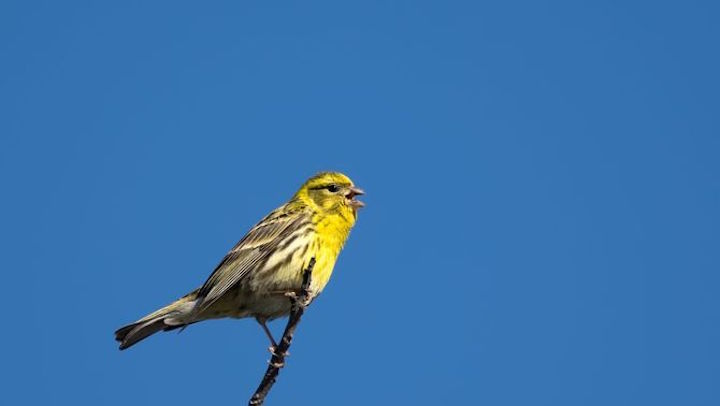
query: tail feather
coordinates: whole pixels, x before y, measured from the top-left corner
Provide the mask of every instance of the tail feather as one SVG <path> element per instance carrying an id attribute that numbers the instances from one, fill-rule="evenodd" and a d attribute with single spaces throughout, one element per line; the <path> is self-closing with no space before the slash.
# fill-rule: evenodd
<path id="1" fill-rule="evenodd" d="M 115 338 L 120 344 L 118 349 L 123 350 L 150 336 L 160 331 L 165 331 L 183 327 L 194 322 L 190 320 L 185 320 L 184 316 L 191 314 L 195 303 L 196 295 L 196 290 L 169 305 L 156 311 L 133 323 L 118 329 L 115 333 Z"/>
<path id="2" fill-rule="evenodd" d="M 140 322 L 129 325 L 122 328 L 116 332 L 116 340 L 120 342 L 119 349 L 123 350 L 131 346 L 155 333 L 165 329 L 166 327 L 163 317 L 144 322 Z"/>

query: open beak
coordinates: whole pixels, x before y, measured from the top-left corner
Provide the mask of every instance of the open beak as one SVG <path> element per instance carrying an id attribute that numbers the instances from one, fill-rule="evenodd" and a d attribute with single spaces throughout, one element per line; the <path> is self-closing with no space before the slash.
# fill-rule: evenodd
<path id="1" fill-rule="evenodd" d="M 353 186 L 348 188 L 348 192 L 345 197 L 347 198 L 350 206 L 356 209 L 360 208 L 365 206 L 364 202 L 355 199 L 355 197 L 366 193 L 361 189 Z"/>

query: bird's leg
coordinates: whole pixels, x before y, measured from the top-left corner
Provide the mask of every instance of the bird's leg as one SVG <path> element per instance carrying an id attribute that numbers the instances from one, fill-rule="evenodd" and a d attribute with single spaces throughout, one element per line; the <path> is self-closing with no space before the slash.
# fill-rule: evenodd
<path id="1" fill-rule="evenodd" d="M 271 346 L 267 349 L 274 355 L 277 348 L 277 344 L 274 338 L 273 337 L 271 332 L 267 326 L 266 323 L 267 319 L 263 318 L 256 317 L 256 320 L 260 325 L 271 343 Z"/>

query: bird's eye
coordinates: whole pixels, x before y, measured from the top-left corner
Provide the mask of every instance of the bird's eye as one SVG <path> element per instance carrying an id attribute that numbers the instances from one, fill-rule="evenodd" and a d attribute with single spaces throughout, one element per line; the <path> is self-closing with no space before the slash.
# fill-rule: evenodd
<path id="1" fill-rule="evenodd" d="M 332 193 L 336 193 L 338 190 L 338 186 L 334 184 L 331 184 L 326 187 L 327 190 Z"/>

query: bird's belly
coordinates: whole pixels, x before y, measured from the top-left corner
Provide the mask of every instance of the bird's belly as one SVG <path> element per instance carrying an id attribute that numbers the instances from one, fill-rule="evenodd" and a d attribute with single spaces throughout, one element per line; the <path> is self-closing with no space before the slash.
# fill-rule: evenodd
<path id="1" fill-rule="evenodd" d="M 203 318 L 231 317 L 237 318 L 250 317 L 258 317 L 272 319 L 287 315 L 290 311 L 290 301 L 285 292 L 297 292 L 301 289 L 303 272 L 308 266 L 311 259 L 315 257 L 310 290 L 316 295 L 322 291 L 329 281 L 334 267 L 337 254 L 319 244 L 310 244 L 309 249 L 297 250 L 290 256 L 286 255 L 282 260 L 269 260 L 267 266 L 261 271 L 243 280 L 230 290 L 204 312 Z"/>
<path id="2" fill-rule="evenodd" d="M 315 264 L 312 273 L 311 290 L 319 294 L 328 283 L 334 267 L 337 253 L 323 246 L 318 240 L 308 242 L 306 247 L 295 249 L 291 255 L 283 255 L 279 253 L 269 259 L 263 270 L 243 281 L 244 288 L 260 295 L 264 294 L 299 290 L 302 285 L 303 271 L 308 268 L 311 259 L 315 258 Z"/>
<path id="3" fill-rule="evenodd" d="M 289 314 L 290 310 L 290 299 L 283 293 L 290 290 L 281 291 L 277 291 L 273 293 L 250 291 L 239 286 L 234 288 L 204 311 L 199 319 L 206 319 L 228 317 L 235 318 L 256 317 L 272 319 Z"/>
<path id="4" fill-rule="evenodd" d="M 260 296 L 245 305 L 243 314 L 239 317 L 247 317 L 249 316 L 263 318 L 270 320 L 288 315 L 291 309 L 290 299 L 283 294 L 281 295 L 276 295 Z"/>

